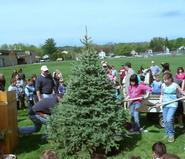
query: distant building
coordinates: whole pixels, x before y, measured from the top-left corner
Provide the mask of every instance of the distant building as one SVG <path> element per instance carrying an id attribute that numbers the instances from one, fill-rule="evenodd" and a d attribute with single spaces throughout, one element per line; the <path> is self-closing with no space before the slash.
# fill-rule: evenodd
<path id="1" fill-rule="evenodd" d="M 134 50 L 133 50 L 129 53 L 133 56 L 139 55 L 137 54 L 139 53 Z"/>
<path id="2" fill-rule="evenodd" d="M 17 57 L 15 52 L 13 52 L 5 50 L 0 50 L 0 67 L 6 66 L 10 66 L 17 65 Z"/>
<path id="3" fill-rule="evenodd" d="M 170 53 L 170 49 L 167 47 L 165 47 L 165 53 Z"/>
<path id="4" fill-rule="evenodd" d="M 38 62 L 38 59 L 36 57 L 36 53 L 29 51 L 20 51 L 22 50 L 17 51 L 1 50 L 0 51 L 0 67 L 11 66 L 13 66 L 19 64 L 30 64 Z"/>
<path id="5" fill-rule="evenodd" d="M 177 49 L 177 54 L 184 54 L 185 52 L 185 46 L 182 46 Z"/>
<path id="6" fill-rule="evenodd" d="M 30 64 L 34 63 L 39 62 L 37 58 L 36 59 L 37 53 L 30 51 L 16 51 L 17 59 L 17 64 Z"/>
<path id="7" fill-rule="evenodd" d="M 145 55 L 150 56 L 154 55 L 153 54 L 153 50 L 151 49 L 149 49 L 145 51 Z"/>
<path id="8" fill-rule="evenodd" d="M 98 53 L 99 59 L 104 59 L 106 56 L 105 52 L 102 50 Z"/>

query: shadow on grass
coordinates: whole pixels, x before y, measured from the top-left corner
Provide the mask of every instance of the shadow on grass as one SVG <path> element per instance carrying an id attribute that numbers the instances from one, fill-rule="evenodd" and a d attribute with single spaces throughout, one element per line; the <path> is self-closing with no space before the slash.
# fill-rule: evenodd
<path id="1" fill-rule="evenodd" d="M 136 146 L 137 148 L 137 142 L 142 139 L 142 134 L 138 134 L 140 135 L 131 135 L 124 139 L 125 140 L 120 143 L 120 148 L 119 150 L 115 149 L 111 149 L 113 150 L 107 154 L 108 157 L 115 156 L 119 154 L 120 153 L 128 151 L 132 151 Z"/>
<path id="2" fill-rule="evenodd" d="M 176 126 L 175 131 L 175 137 L 177 138 L 184 134 L 185 133 L 185 129 L 183 128 L 184 129 L 178 128 Z"/>
<path id="3" fill-rule="evenodd" d="M 20 139 L 17 149 L 15 149 L 15 153 L 17 154 L 26 153 L 32 152 L 31 151 L 39 149 L 40 146 L 48 143 L 47 142 L 47 141 L 41 139 L 42 135 L 43 134 L 34 134 L 36 135 L 25 136 L 20 138 L 19 141 Z"/>
<path id="4" fill-rule="evenodd" d="M 119 144 L 121 145 L 119 150 L 115 150 L 113 149 L 109 154 L 108 152 L 108 156 L 114 156 L 119 154 L 120 153 L 128 152 L 129 150 L 129 152 L 134 150 L 138 145 L 138 141 L 142 140 L 142 136 L 144 132 L 142 132 L 142 133 L 138 135 L 139 134 L 135 135 L 137 134 L 133 135 L 131 135 L 125 138 L 123 142 Z M 153 133 L 160 133 L 160 131 L 161 127 L 160 127 L 158 119 L 159 119 L 159 114 L 153 114 L 149 115 L 146 113 L 141 113 L 140 115 L 140 119 L 141 127 L 144 128 L 142 131 L 146 130 L 148 128 L 153 126 L 154 124 L 155 126 L 155 127 L 159 128 L 159 130 L 153 129 L 152 130 L 148 130 L 148 132 Z M 128 123 L 126 127 L 127 127 L 127 131 L 128 130 L 131 128 Z"/>
<path id="5" fill-rule="evenodd" d="M 161 128 L 159 124 L 159 118 L 160 114 L 156 113 L 142 113 L 140 116 L 140 122 L 141 120 L 140 124 L 141 122 L 141 127 L 144 127 L 145 129 L 154 125 L 155 125 L 155 127 Z"/>

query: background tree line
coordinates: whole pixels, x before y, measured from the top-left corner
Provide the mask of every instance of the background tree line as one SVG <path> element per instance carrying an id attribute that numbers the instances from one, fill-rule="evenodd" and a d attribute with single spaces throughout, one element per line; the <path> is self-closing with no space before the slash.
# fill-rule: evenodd
<path id="1" fill-rule="evenodd" d="M 151 49 L 155 52 L 161 52 L 165 51 L 166 46 L 171 51 L 176 51 L 178 47 L 185 46 L 185 38 L 178 38 L 170 40 L 169 41 L 167 37 L 165 38 L 159 37 L 155 37 L 149 42 L 142 42 L 122 43 L 109 43 L 101 45 L 97 44 L 93 44 L 94 49 L 98 52 L 101 50 L 103 50 L 108 54 L 122 55 L 129 56 L 131 51 L 134 50 L 140 54 L 144 53 L 146 50 Z M 70 59 L 75 59 L 81 52 L 82 47 L 80 46 L 68 46 L 58 47 L 56 44 L 55 40 L 53 38 L 49 38 L 40 46 L 30 45 L 21 43 L 11 44 L 4 44 L 0 46 L 0 50 L 27 50 L 35 52 L 39 55 L 41 56 L 46 55 L 46 54 L 50 56 L 51 60 L 56 60 L 57 58 Z"/>

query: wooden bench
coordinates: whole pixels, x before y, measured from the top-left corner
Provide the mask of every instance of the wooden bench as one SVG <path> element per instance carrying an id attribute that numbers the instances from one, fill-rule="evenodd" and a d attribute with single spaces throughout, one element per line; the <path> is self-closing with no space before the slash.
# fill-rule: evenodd
<path id="1" fill-rule="evenodd" d="M 0 143 L 0 147 L 6 155 L 7 154 L 12 153 L 13 149 L 17 146 L 18 140 L 18 134 L 17 117 L 17 112 L 16 101 L 16 97 L 15 92 L 0 92 L 0 131 L 2 135 L 2 139 Z"/>

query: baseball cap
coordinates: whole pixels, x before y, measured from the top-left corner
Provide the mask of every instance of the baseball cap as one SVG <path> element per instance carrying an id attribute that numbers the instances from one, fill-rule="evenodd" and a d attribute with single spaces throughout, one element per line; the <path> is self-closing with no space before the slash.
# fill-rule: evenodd
<path id="1" fill-rule="evenodd" d="M 48 69 L 46 65 L 42 65 L 44 66 L 41 66 L 41 71 L 48 71 Z"/>
<path id="2" fill-rule="evenodd" d="M 106 67 L 107 65 L 108 64 L 104 63 L 101 65 Z"/>
<path id="3" fill-rule="evenodd" d="M 153 64 L 156 62 L 152 61 L 150 62 Z"/>

